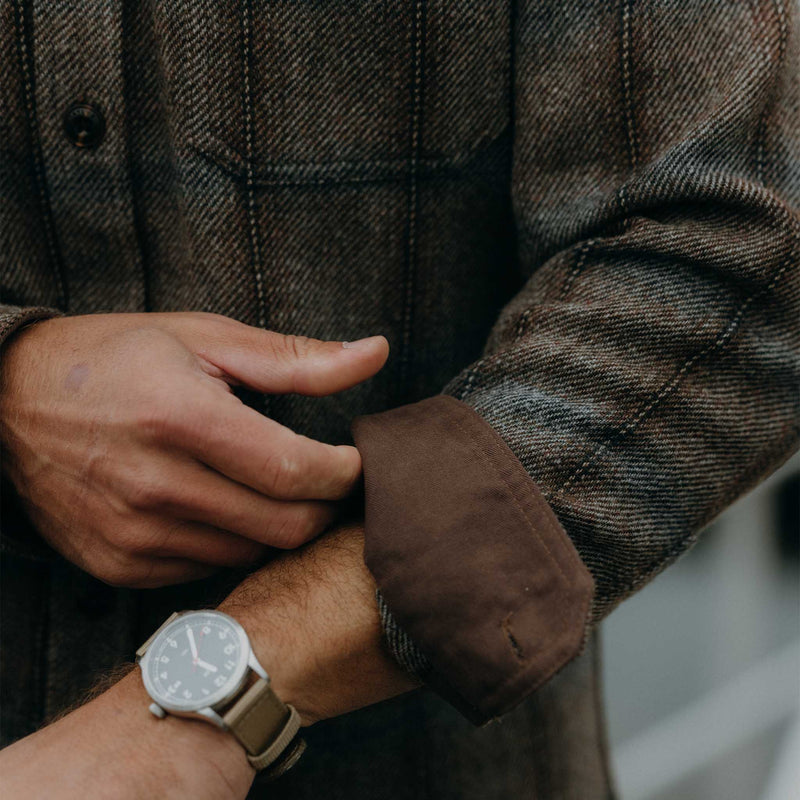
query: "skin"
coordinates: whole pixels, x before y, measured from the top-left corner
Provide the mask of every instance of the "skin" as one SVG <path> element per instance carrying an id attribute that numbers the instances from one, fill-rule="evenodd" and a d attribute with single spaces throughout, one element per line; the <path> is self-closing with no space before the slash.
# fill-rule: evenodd
<path id="1" fill-rule="evenodd" d="M 363 528 L 358 524 L 343 526 L 295 552 L 289 553 L 253 574 L 219 607 L 242 622 L 279 695 L 298 709 L 305 726 L 413 689 L 413 680 L 398 668 L 381 646 L 374 583 L 363 561 Z M 137 669 L 102 695 L 51 725 L 0 752 L 0 770 L 6 795 L 17 798 L 122 798 L 194 798 L 198 800 L 244 799 L 255 775 L 237 741 L 203 722 L 172 718 L 157 721 L 147 710 L 149 701 Z"/>
<path id="2" fill-rule="evenodd" d="M 350 346 L 264 332 L 209 314 L 151 314 L 75 317 L 38 323 L 14 337 L 6 349 L 0 397 L 0 435 L 4 448 L 4 467 L 43 537 L 66 557 L 108 583 L 132 586 L 154 586 L 195 578 L 220 565 L 246 563 L 262 557 L 265 547 L 297 547 L 329 526 L 339 499 L 345 497 L 360 477 L 360 458 L 353 447 L 333 447 L 298 436 L 240 403 L 229 388 L 237 383 L 264 392 L 322 395 L 350 387 L 379 371 L 389 353 L 385 338 L 376 336 Z M 238 587 L 220 607 L 243 624 L 279 695 L 298 709 L 305 726 L 410 690 L 416 686 L 383 649 L 373 580 L 363 562 L 363 527 L 353 523 L 339 526 L 314 541 L 269 562 Z M 154 719 L 137 669 L 90 702 L 0 752 L 4 795 L 17 798 L 245 798 L 254 776 L 240 745 L 230 736 L 203 722 L 176 718 Z"/>
<path id="3" fill-rule="evenodd" d="M 148 588 L 200 578 L 221 566 L 240 566 L 262 561 L 268 548 L 296 548 L 329 527 L 337 514 L 337 502 L 348 495 L 361 477 L 360 456 L 353 446 L 332 446 L 298 435 L 243 404 L 230 389 L 237 384 L 264 393 L 323 396 L 355 385 L 377 373 L 388 357 L 388 343 L 382 335 L 346 345 L 259 330 L 218 315 L 199 313 L 79 315 L 36 323 L 15 335 L 4 350 L 0 400 L 0 439 L 4 471 L 13 483 L 29 515 L 44 539 L 70 561 L 111 585 Z"/>

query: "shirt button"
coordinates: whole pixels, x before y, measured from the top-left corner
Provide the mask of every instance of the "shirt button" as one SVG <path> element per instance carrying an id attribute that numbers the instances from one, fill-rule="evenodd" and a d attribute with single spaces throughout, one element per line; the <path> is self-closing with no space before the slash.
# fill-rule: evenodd
<path id="1" fill-rule="evenodd" d="M 97 148 L 102 141 L 105 131 L 105 121 L 102 113 L 96 105 L 84 103 L 73 103 L 66 111 L 64 117 L 65 132 L 70 142 L 76 147 L 90 149 Z"/>

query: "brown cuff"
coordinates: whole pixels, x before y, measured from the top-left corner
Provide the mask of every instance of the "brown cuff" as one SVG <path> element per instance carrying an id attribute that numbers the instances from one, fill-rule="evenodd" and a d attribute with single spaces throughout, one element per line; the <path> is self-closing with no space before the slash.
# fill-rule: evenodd
<path id="1" fill-rule="evenodd" d="M 365 480 L 365 559 L 392 614 L 431 661 L 434 675 L 427 681 L 477 723 L 507 712 L 577 655 L 582 648 L 594 582 L 570 540 L 527 472 L 495 430 L 467 405 L 445 394 L 353 421 L 352 434 L 362 457 Z"/>

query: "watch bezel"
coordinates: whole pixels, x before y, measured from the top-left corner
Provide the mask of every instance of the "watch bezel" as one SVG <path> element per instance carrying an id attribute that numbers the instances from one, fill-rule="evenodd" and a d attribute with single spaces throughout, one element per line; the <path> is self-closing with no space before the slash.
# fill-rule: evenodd
<path id="1" fill-rule="evenodd" d="M 207 708 L 215 709 L 235 697 L 245 683 L 251 659 L 251 649 L 249 639 L 243 627 L 232 617 L 218 610 L 201 610 L 183 611 L 164 624 L 156 634 L 139 663 L 145 688 L 149 696 L 162 708 L 176 714 L 193 714 Z M 239 639 L 240 649 L 239 661 L 228 682 L 213 693 L 196 701 L 189 701 L 179 704 L 170 702 L 169 697 L 163 695 L 151 680 L 150 669 L 151 655 L 157 648 L 157 643 L 174 629 L 186 624 L 186 618 L 192 616 L 206 618 L 210 616 L 221 618 L 234 630 Z"/>

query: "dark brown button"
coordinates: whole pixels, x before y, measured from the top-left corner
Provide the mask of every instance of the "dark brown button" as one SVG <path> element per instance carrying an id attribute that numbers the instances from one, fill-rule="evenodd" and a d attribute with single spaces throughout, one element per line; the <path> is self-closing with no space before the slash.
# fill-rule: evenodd
<path id="1" fill-rule="evenodd" d="M 71 143 L 76 147 L 90 149 L 97 148 L 103 140 L 105 129 L 105 122 L 103 114 L 95 104 L 75 103 L 70 106 L 65 113 L 64 120 L 65 131 Z"/>

